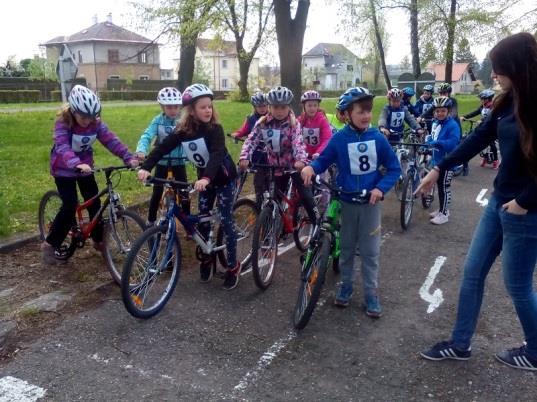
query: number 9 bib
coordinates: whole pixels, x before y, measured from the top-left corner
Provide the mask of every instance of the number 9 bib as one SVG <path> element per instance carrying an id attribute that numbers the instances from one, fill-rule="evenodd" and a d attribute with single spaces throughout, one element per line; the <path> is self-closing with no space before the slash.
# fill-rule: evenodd
<path id="1" fill-rule="evenodd" d="M 374 140 L 360 142 L 347 144 L 349 157 L 350 169 L 352 175 L 362 175 L 377 171 L 377 159 L 376 144 Z"/>
<path id="2" fill-rule="evenodd" d="M 189 141 L 183 141 L 183 149 L 189 161 L 193 163 L 196 167 L 201 168 L 206 167 L 209 160 L 209 152 L 204 138 L 200 138 L 195 140 Z"/>

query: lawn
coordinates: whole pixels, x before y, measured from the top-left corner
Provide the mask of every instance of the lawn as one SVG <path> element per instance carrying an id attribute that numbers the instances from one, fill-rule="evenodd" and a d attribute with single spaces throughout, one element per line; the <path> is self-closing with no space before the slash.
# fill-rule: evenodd
<path id="1" fill-rule="evenodd" d="M 0 238 L 23 232 L 35 232 L 37 228 L 37 211 L 39 200 L 44 192 L 55 187 L 54 182 L 49 173 L 49 156 L 52 143 L 52 131 L 56 113 L 49 111 L 30 112 L 7 114 L 0 113 Z M 102 119 L 133 151 L 141 134 L 149 122 L 159 111 L 158 105 L 152 106 L 133 105 L 108 108 L 103 107 Z M 248 104 L 225 101 L 216 101 L 216 107 L 225 131 L 230 132 L 239 127 L 252 107 Z M 133 171 L 122 174 L 119 190 L 127 204 L 146 199 L 151 190 L 137 183 Z M 99 144 L 95 148 L 95 166 L 102 166 L 117 164 L 119 160 Z M 473 96 L 458 97 L 460 113 L 466 113 L 479 105 L 477 97 Z M 385 102 L 385 97 L 378 97 L 375 101 L 373 124 L 377 121 L 379 112 Z M 228 148 L 236 161 L 241 147 L 228 140 Z M 321 106 L 328 112 L 333 111 L 336 99 L 326 99 Z M 190 178 L 194 178 L 192 169 Z M 100 184 L 102 178 L 98 177 Z"/>

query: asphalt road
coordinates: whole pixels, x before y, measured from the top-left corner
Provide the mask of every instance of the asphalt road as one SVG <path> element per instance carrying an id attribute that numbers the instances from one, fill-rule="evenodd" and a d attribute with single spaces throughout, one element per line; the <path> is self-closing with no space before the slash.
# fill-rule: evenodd
<path id="1" fill-rule="evenodd" d="M 496 362 L 492 355 L 498 350 L 521 345 L 523 335 L 501 277 L 501 262 L 497 261 L 489 277 L 481 318 L 474 341 L 472 359 L 466 362 L 428 362 L 417 356 L 420 350 L 448 337 L 454 320 L 462 264 L 475 226 L 483 208 L 475 199 L 486 188 L 485 200 L 490 193 L 495 171 L 479 168 L 474 159 L 470 176 L 454 179 L 454 199 L 449 224 L 437 227 L 428 223 L 428 212 L 418 206 L 410 230 L 403 233 L 399 226 L 398 205 L 392 192 L 384 202 L 383 239 L 381 258 L 381 299 L 385 314 L 379 321 L 368 318 L 363 311 L 360 284 L 348 309 L 338 309 L 333 306 L 336 277 L 330 272 L 318 307 L 306 329 L 297 334 L 293 329 L 289 318 L 295 303 L 299 271 L 298 253 L 293 249 L 280 256 L 275 281 L 267 291 L 258 291 L 251 275 L 243 275 L 239 286 L 232 292 L 221 291 L 219 278 L 208 284 L 199 284 L 196 266 L 186 268 L 171 300 L 161 314 L 147 321 L 134 320 L 124 309 L 118 291 L 114 290 L 93 309 L 67 318 L 56 329 L 27 345 L 11 360 L 0 365 L 0 379 L 11 376 L 42 388 L 46 401 L 99 400 L 156 400 L 347 401 L 378 400 L 475 401 L 536 400 L 537 374 L 512 369 Z"/>

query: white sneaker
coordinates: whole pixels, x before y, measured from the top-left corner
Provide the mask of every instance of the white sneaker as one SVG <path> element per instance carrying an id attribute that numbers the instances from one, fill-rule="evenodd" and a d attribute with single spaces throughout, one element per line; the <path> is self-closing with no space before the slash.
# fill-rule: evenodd
<path id="1" fill-rule="evenodd" d="M 447 213 L 446 215 L 442 213 L 438 213 L 435 217 L 430 220 L 431 223 L 437 225 L 439 225 L 444 224 L 448 222 L 448 217 Z"/>
<path id="2" fill-rule="evenodd" d="M 436 217 L 440 212 L 439 210 L 436 210 L 432 212 L 428 215 L 432 218 Z M 445 215 L 446 215 L 448 218 L 450 214 L 449 210 L 447 210 Z"/>

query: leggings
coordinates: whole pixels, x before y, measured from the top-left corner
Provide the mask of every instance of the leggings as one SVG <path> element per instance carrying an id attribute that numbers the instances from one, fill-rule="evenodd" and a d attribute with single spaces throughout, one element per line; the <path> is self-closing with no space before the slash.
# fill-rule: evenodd
<path id="1" fill-rule="evenodd" d="M 163 185 L 154 185 L 152 194 L 149 205 L 148 222 L 155 222 L 156 220 L 157 213 L 163 191 Z M 186 169 L 184 165 L 178 165 L 174 166 L 170 166 L 174 179 L 177 181 L 187 182 Z M 155 177 L 160 178 L 167 178 L 168 166 L 157 164 L 155 168 Z M 181 204 L 183 210 L 187 216 L 190 212 L 190 202 L 187 200 L 183 200 Z"/>
<path id="2" fill-rule="evenodd" d="M 451 202 L 452 195 L 451 192 L 451 183 L 453 175 L 453 171 L 449 170 L 442 170 L 437 182 L 438 186 L 439 202 L 439 211 L 445 215 Z"/>

